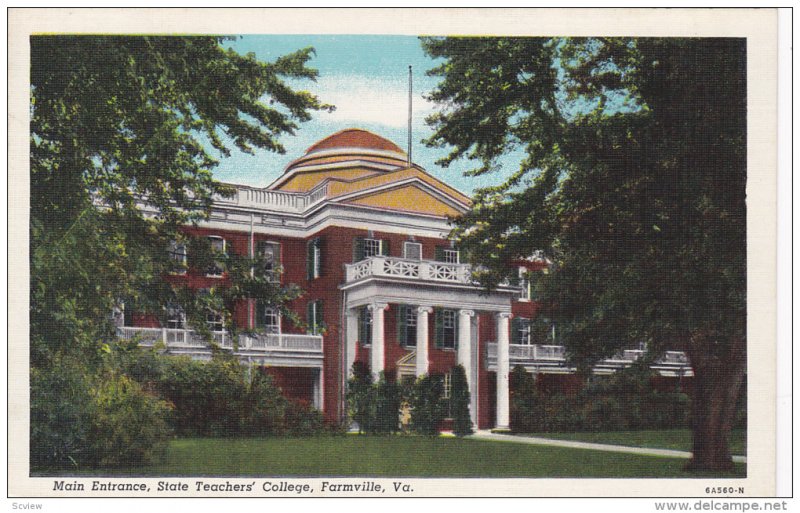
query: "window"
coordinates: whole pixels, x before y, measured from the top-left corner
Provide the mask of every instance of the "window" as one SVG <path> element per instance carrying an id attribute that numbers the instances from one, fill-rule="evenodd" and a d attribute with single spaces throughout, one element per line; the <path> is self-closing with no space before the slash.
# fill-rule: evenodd
<path id="1" fill-rule="evenodd" d="M 530 322 L 530 330 L 533 343 L 548 345 L 556 345 L 556 332 L 555 323 L 545 317 L 540 316 Z"/>
<path id="2" fill-rule="evenodd" d="M 317 301 L 312 301 L 307 304 L 307 324 L 309 333 L 315 335 L 321 335 L 325 327 L 323 313 L 323 304 L 322 300 L 315 300 Z"/>
<path id="3" fill-rule="evenodd" d="M 185 244 L 175 241 L 171 241 L 168 248 L 168 254 L 170 259 L 174 264 L 175 268 L 173 272 L 176 274 L 185 274 L 187 267 L 187 250 Z"/>
<path id="4" fill-rule="evenodd" d="M 422 251 L 422 247 L 420 243 L 412 242 L 404 242 L 404 258 L 409 259 L 417 260 L 421 260 Z"/>
<path id="5" fill-rule="evenodd" d="M 512 324 L 511 343 L 519 345 L 528 345 L 532 344 L 531 331 L 531 324 L 530 319 L 516 317 L 512 319 Z"/>
<path id="6" fill-rule="evenodd" d="M 261 270 L 266 278 L 271 282 L 276 283 L 280 283 L 280 244 L 271 242 L 259 241 L 257 251 L 257 255 L 260 260 Z"/>
<path id="7" fill-rule="evenodd" d="M 209 236 L 207 238 L 210 244 L 210 247 L 212 254 L 217 255 L 224 256 L 226 252 L 226 242 L 224 238 L 217 236 Z M 224 270 L 224 263 L 220 260 L 215 260 L 213 264 L 208 268 L 206 274 L 211 277 L 222 277 Z"/>
<path id="8" fill-rule="evenodd" d="M 256 306 L 257 310 L 256 321 L 256 327 L 267 333 L 280 333 L 280 317 L 278 309 L 260 302 L 258 302 Z"/>
<path id="9" fill-rule="evenodd" d="M 185 315 L 183 310 L 180 306 L 176 305 L 167 305 L 167 318 L 166 327 L 169 329 L 185 329 Z"/>
<path id="10" fill-rule="evenodd" d="M 399 305 L 397 313 L 398 344 L 408 347 L 416 347 L 417 339 L 417 314 L 416 307 L 408 305 Z"/>
<path id="11" fill-rule="evenodd" d="M 354 250 L 353 261 L 356 262 L 363 260 L 370 257 L 382 255 L 387 256 L 389 255 L 389 241 L 380 239 L 356 237 L 354 241 Z"/>
<path id="12" fill-rule="evenodd" d="M 459 251 L 455 249 L 442 247 L 437 247 L 435 254 L 435 260 L 442 262 L 448 263 L 459 264 L 460 258 Z"/>
<path id="13" fill-rule="evenodd" d="M 456 310 L 435 309 L 435 344 L 437 348 L 453 349 L 457 347 L 458 330 Z"/>
<path id="14" fill-rule="evenodd" d="M 445 415 L 447 419 L 452 417 L 451 399 L 452 395 L 452 372 L 449 372 L 443 375 L 443 391 L 442 398 L 444 402 L 446 409 Z"/>
<path id="15" fill-rule="evenodd" d="M 323 242 L 322 238 L 318 237 L 311 240 L 307 244 L 307 279 L 311 280 L 322 277 L 322 260 Z"/>
<path id="16" fill-rule="evenodd" d="M 206 313 L 206 325 L 210 331 L 218 332 L 224 330 L 224 320 L 222 314 L 214 310 L 209 309 Z"/>
<path id="17" fill-rule="evenodd" d="M 371 344 L 372 332 L 372 311 L 366 306 L 364 306 L 359 309 L 358 336 L 358 340 L 362 345 L 367 346 Z"/>
<path id="18" fill-rule="evenodd" d="M 532 298 L 531 280 L 529 278 L 529 274 L 524 267 L 520 267 L 518 271 L 518 275 L 519 279 L 518 284 L 521 288 L 520 297 L 519 299 L 522 301 L 530 301 Z"/>

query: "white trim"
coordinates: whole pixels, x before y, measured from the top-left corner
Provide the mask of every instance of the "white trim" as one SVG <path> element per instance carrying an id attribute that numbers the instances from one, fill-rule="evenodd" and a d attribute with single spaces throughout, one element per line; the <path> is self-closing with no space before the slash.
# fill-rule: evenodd
<path id="1" fill-rule="evenodd" d="M 412 176 L 399 181 L 394 181 L 368 188 L 362 189 L 328 199 L 328 201 L 335 203 L 343 203 L 361 197 L 365 197 L 405 187 L 409 185 L 419 185 L 421 190 L 429 193 L 451 206 L 462 212 L 469 211 L 469 206 L 438 188 L 421 179 L 419 176 Z"/>

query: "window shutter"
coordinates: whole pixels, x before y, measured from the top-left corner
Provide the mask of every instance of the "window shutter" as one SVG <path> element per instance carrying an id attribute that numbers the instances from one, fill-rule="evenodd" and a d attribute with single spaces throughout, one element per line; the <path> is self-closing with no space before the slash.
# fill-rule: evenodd
<path id="1" fill-rule="evenodd" d="M 384 256 L 388 256 L 390 255 L 389 244 L 389 240 L 385 239 L 384 239 L 382 240 L 381 241 L 381 254 Z"/>
<path id="2" fill-rule="evenodd" d="M 317 300 L 315 306 L 315 328 L 314 333 L 318 335 L 324 321 L 323 300 Z"/>
<path id="3" fill-rule="evenodd" d="M 359 315 L 359 320 L 358 327 L 359 325 L 358 336 L 358 342 L 363 346 L 370 344 L 371 340 L 371 331 L 370 333 L 371 326 L 367 321 L 367 317 L 369 313 L 367 308 L 368 307 L 364 306 L 360 308 Z"/>
<path id="4" fill-rule="evenodd" d="M 309 301 L 307 305 L 307 313 L 306 320 L 309 332 L 314 333 L 314 311 L 315 305 L 313 301 Z"/>
<path id="5" fill-rule="evenodd" d="M 460 316 L 457 310 L 454 313 L 454 339 L 453 344 L 456 349 L 459 347 L 459 334 Z"/>
<path id="6" fill-rule="evenodd" d="M 407 345 L 407 328 L 406 324 L 407 314 L 407 305 L 398 305 L 397 312 L 397 317 L 396 321 L 397 327 L 397 338 L 398 344 L 403 345 Z"/>
<path id="7" fill-rule="evenodd" d="M 255 305 L 256 311 L 256 327 L 262 327 L 266 326 L 265 309 L 265 304 L 261 301 L 256 301 L 256 307 Z"/>
<path id="8" fill-rule="evenodd" d="M 357 237 L 354 239 L 353 254 L 353 263 L 358 262 L 364 259 L 364 237 Z"/>
<path id="9" fill-rule="evenodd" d="M 444 261 L 444 248 L 438 245 L 435 249 L 435 260 L 438 261 Z"/>
<path id="10" fill-rule="evenodd" d="M 323 277 L 324 259 L 324 250 L 325 242 L 323 237 L 319 237 L 314 240 L 315 245 L 317 249 L 318 255 L 315 272 L 316 277 Z"/>
<path id="11" fill-rule="evenodd" d="M 312 280 L 314 276 L 314 241 L 312 240 L 307 242 L 307 279 Z"/>
<path id="12" fill-rule="evenodd" d="M 434 309 L 435 325 L 435 347 L 440 348 L 444 347 L 444 340 L 443 311 L 439 308 Z"/>
<path id="13" fill-rule="evenodd" d="M 520 344 L 521 341 L 520 336 L 521 319 L 517 317 L 513 317 L 511 321 L 511 335 L 510 339 L 512 344 Z"/>

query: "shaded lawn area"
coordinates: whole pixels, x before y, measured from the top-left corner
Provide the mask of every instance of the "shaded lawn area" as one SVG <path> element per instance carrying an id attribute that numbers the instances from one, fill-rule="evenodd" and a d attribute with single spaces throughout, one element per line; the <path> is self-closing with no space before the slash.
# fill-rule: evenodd
<path id="1" fill-rule="evenodd" d="M 619 445 L 634 447 L 642 447 L 688 451 L 692 451 L 692 432 L 688 429 L 674 429 L 670 430 L 652 430 L 609 432 L 544 433 L 527 433 L 518 435 L 564 440 Z M 746 430 L 736 429 L 731 432 L 729 443 L 732 455 L 746 455 Z"/>
<path id="2" fill-rule="evenodd" d="M 405 477 L 668 477 L 710 477 L 682 471 L 686 460 L 481 440 L 406 436 L 370 436 L 348 435 L 336 437 L 252 439 L 179 439 L 171 442 L 165 457 L 160 464 L 128 469 L 93 471 L 87 475 L 140 476 L 382 476 Z M 736 477 L 744 477 L 746 473 L 744 465 L 737 465 Z"/>

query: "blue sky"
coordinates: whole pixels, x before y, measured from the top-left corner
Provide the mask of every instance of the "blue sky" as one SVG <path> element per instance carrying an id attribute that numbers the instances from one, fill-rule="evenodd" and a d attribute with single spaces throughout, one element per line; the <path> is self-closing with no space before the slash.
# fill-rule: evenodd
<path id="1" fill-rule="evenodd" d="M 315 142 L 337 131 L 352 127 L 367 129 L 391 140 L 405 149 L 407 144 L 408 66 L 413 66 L 413 160 L 434 175 L 466 193 L 471 193 L 475 188 L 495 183 L 501 179 L 497 174 L 480 177 L 464 177 L 462 172 L 477 166 L 467 161 L 457 163 L 444 170 L 434 162 L 448 152 L 444 149 L 427 148 L 420 141 L 432 133 L 423 120 L 437 107 L 423 99 L 423 95 L 435 87 L 437 79 L 426 76 L 424 72 L 438 64 L 423 54 L 418 38 L 413 36 L 329 35 L 248 35 L 225 44 L 242 53 L 254 52 L 259 59 L 268 61 L 301 48 L 313 46 L 317 53 L 308 65 L 319 70 L 318 82 L 304 81 L 292 82 L 293 87 L 311 91 L 323 101 L 336 106 L 336 111 L 315 113 L 311 121 L 301 124 L 296 136 L 283 136 L 280 140 L 288 152 L 282 155 L 260 150 L 251 156 L 233 149 L 230 158 L 221 158 L 214 175 L 221 181 L 264 187 L 280 176 L 288 163 L 301 155 Z"/>

